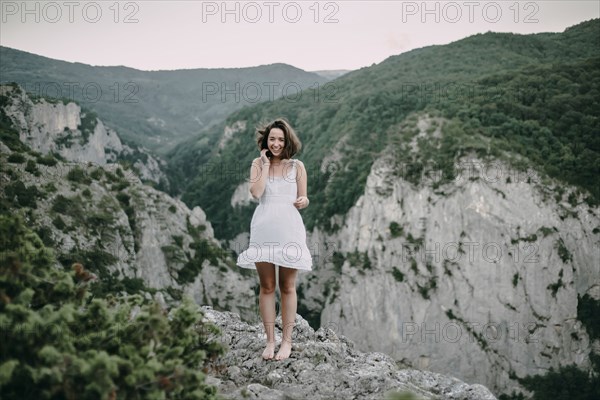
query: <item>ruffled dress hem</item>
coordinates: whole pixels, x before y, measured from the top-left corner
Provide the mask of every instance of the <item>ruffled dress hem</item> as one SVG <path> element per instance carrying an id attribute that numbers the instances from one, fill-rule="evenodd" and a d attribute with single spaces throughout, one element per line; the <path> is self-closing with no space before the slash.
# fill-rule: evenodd
<path id="1" fill-rule="evenodd" d="M 259 204 L 255 210 L 250 225 L 250 240 L 247 249 L 239 254 L 236 263 L 239 267 L 249 269 L 256 269 L 255 262 L 266 262 L 285 267 L 305 271 L 312 271 L 312 259 L 310 251 L 306 244 L 306 234 L 304 225 L 300 214 L 293 204 L 297 197 L 296 162 L 292 159 L 292 167 L 284 177 L 277 177 L 267 180 L 264 192 L 260 199 Z"/>
<path id="2" fill-rule="evenodd" d="M 236 265 L 239 267 L 247 269 L 256 269 L 255 262 L 268 262 L 280 266 L 297 269 L 301 271 L 305 271 L 307 272 L 312 271 L 312 266 L 307 266 L 304 264 L 291 262 L 282 260 L 279 258 L 259 257 L 255 259 L 253 257 L 252 261 L 240 261 L 243 257 L 243 252 L 238 258 Z"/>

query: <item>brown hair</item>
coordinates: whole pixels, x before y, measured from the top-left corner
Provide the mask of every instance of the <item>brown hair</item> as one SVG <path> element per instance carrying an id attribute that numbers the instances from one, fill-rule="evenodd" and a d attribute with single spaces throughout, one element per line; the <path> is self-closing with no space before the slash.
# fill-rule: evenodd
<path id="1" fill-rule="evenodd" d="M 278 128 L 282 130 L 284 134 L 284 147 L 281 156 L 282 159 L 288 159 L 293 157 L 301 149 L 302 145 L 295 131 L 287 121 L 283 118 L 278 118 L 269 123 L 263 123 L 261 127 L 257 128 L 256 135 L 256 139 L 259 150 L 264 148 L 268 148 L 267 143 L 270 131 L 274 128 Z"/>

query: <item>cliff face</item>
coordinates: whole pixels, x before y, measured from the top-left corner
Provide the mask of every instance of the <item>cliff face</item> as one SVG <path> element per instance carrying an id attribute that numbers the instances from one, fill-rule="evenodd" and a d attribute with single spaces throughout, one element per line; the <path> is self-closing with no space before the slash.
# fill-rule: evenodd
<path id="1" fill-rule="evenodd" d="M 208 382 L 216 386 L 226 399 L 299 399 L 331 400 L 362 399 L 383 399 L 385 394 L 404 393 L 404 399 L 475 400 L 492 400 L 497 399 L 483 385 L 468 385 L 458 379 L 430 372 L 414 370 L 396 362 L 390 357 L 381 353 L 364 353 L 356 349 L 353 342 L 329 329 L 322 327 L 315 332 L 303 318 L 296 314 L 291 357 L 283 361 L 263 360 L 261 356 L 265 341 L 265 334 L 262 325 L 249 325 L 241 321 L 236 314 L 218 312 L 208 307 L 201 307 L 205 318 L 219 327 L 222 334 L 217 338 L 228 350 L 225 355 L 211 362 L 208 371 L 211 377 Z M 281 316 L 276 321 L 276 344 L 280 344 L 282 328 Z"/>
<path id="2" fill-rule="evenodd" d="M 506 164 L 497 161 L 491 165 L 477 159 L 462 159 L 462 166 L 473 166 L 470 173 L 466 168 L 456 182 L 433 191 L 429 186 L 417 188 L 397 176 L 392 160 L 383 158 L 372 167 L 364 194 L 353 208 L 342 220 L 343 229 L 332 239 L 341 253 L 364 252 L 370 260 L 371 269 L 344 260 L 338 278 L 339 292 L 330 296 L 322 313 L 321 322 L 337 324 L 340 332 L 351 337 L 367 349 L 385 352 L 397 358 L 409 360 L 414 366 L 444 373 L 452 372 L 468 382 L 479 382 L 495 389 L 511 387 L 510 373 L 521 376 L 546 372 L 549 368 L 574 363 L 588 368 L 590 343 L 585 330 L 577 319 L 577 295 L 598 294 L 600 278 L 599 235 L 592 231 L 600 225 L 599 210 L 588 208 L 580 197 L 574 208 L 562 199 L 557 203 L 553 196 L 558 183 L 541 182 L 537 175 L 518 174 Z M 429 128 L 427 120 L 423 120 L 422 133 Z"/>
<path id="3" fill-rule="evenodd" d="M 21 141 L 34 150 L 44 154 L 52 152 L 57 153 L 67 160 L 77 162 L 86 162 L 98 165 L 104 165 L 115 162 L 120 159 L 126 159 L 131 161 L 141 179 L 157 182 L 166 180 L 166 176 L 160 168 L 165 165 L 164 161 L 152 156 L 143 149 L 136 148 L 122 143 L 118 135 L 114 130 L 107 127 L 92 112 L 83 112 L 78 104 L 71 102 L 65 104 L 61 102 L 48 102 L 45 98 L 32 99 L 19 87 L 4 84 L 0 88 L 0 96 L 5 96 L 10 99 L 4 108 L 4 112 L 13 122 L 14 126 L 18 129 Z"/>
<path id="4" fill-rule="evenodd" d="M 121 145 L 116 132 L 106 131 L 99 119 L 87 142 L 66 149 L 58 145 L 68 130 L 77 138 L 82 117 L 76 104 L 34 103 L 16 87 L 0 86 L 2 123 L 7 116 L 22 140 L 38 150 L 14 150 L 13 143 L 0 142 L 1 186 L 0 205 L 4 211 L 22 213 L 32 227 L 54 251 L 58 261 L 66 267 L 75 262 L 96 273 L 101 283 L 118 276 L 121 281 L 139 279 L 148 287 L 158 289 L 155 298 L 162 305 L 177 303 L 182 296 L 188 295 L 201 304 L 206 317 L 218 325 L 225 335 L 219 337 L 230 351 L 221 358 L 212 362 L 209 380 L 228 398 L 293 399 L 342 399 L 353 398 L 378 399 L 386 391 L 403 391 L 416 394 L 418 399 L 495 400 L 494 396 L 484 386 L 467 384 L 452 377 L 410 369 L 382 353 L 362 353 L 347 339 L 326 328 L 315 331 L 298 314 L 295 327 L 293 354 L 289 359 L 279 363 L 263 361 L 260 357 L 265 339 L 261 326 L 242 323 L 238 314 L 246 320 L 257 320 L 256 277 L 242 274 L 214 237 L 211 225 L 202 209 L 196 207 L 191 210 L 182 202 L 143 183 L 133 170 L 111 161 Z M 55 151 L 72 161 L 58 161 L 41 153 Z M 281 339 L 281 316 L 275 329 L 277 340 Z M 220 313 L 212 307 L 228 309 L 234 312 Z"/>
<path id="5" fill-rule="evenodd" d="M 111 275 L 141 279 L 146 286 L 162 291 L 167 300 L 188 294 L 200 304 L 207 304 L 237 312 L 249 319 L 256 318 L 254 295 L 255 277 L 242 275 L 214 237 L 212 226 L 199 206 L 191 210 L 181 201 L 143 183 L 135 171 L 113 162 L 115 154 L 121 156 L 124 148 L 115 132 L 105 128 L 100 120 L 96 121 L 95 129 L 86 142 L 65 147 L 58 145 L 67 131 L 77 140 L 82 137 L 80 108 L 75 104 L 49 104 L 42 100 L 36 104 L 24 93 L 12 86 L 0 86 L 0 92 L 9 103 L 2 108 L 19 133 L 21 140 L 38 151 L 16 154 L 0 142 L 0 156 L 2 160 L 2 194 L 7 202 L 16 208 L 27 208 L 30 223 L 45 234 L 46 239 L 57 251 L 59 260 L 67 266 L 76 261 L 81 262 L 106 280 Z M 41 153 L 55 151 L 72 161 L 44 162 Z"/>
<path id="6" fill-rule="evenodd" d="M 600 300 L 600 209 L 588 207 L 576 191 L 538 175 L 536 171 L 518 171 L 500 160 L 488 162 L 471 157 L 461 159 L 454 182 L 434 189 L 435 173 L 415 185 L 403 178 L 408 166 L 396 165 L 392 149 L 386 149 L 372 167 L 362 196 L 346 215 L 336 215 L 332 221 L 342 227 L 332 235 L 318 229 L 308 233 L 307 241 L 314 252 L 315 272 L 300 276 L 299 301 L 307 311 L 320 317 L 320 324 L 349 337 L 363 350 L 383 352 L 416 368 L 454 375 L 468 382 L 481 383 L 502 394 L 519 388 L 514 377 L 545 373 L 550 368 L 573 364 L 589 369 L 590 339 L 577 314 L 578 296 L 588 295 Z M 437 129 L 432 128 L 432 119 L 425 115 L 418 121 L 419 137 L 429 141 L 441 136 L 442 119 L 437 121 Z M 416 141 L 409 146 L 415 152 L 419 151 Z"/>

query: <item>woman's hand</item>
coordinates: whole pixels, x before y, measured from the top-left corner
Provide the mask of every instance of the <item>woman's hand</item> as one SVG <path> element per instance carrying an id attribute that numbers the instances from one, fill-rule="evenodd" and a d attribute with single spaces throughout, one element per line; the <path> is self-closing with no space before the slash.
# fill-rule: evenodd
<path id="1" fill-rule="evenodd" d="M 266 156 L 266 152 L 269 150 L 265 148 L 266 149 L 262 149 L 260 153 L 260 157 L 263 164 L 271 162 L 270 161 L 270 159 Z"/>
<path id="2" fill-rule="evenodd" d="M 301 209 L 305 208 L 308 206 L 309 202 L 308 198 L 305 196 L 301 196 L 297 198 L 297 200 L 293 203 L 296 208 Z"/>

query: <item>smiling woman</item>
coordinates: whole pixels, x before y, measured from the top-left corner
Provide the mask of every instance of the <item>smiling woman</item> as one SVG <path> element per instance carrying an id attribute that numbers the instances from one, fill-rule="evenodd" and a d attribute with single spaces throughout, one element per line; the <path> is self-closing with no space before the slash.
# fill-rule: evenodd
<path id="1" fill-rule="evenodd" d="M 284 119 L 277 119 L 258 131 L 257 129 L 257 143 L 260 150 L 265 149 L 271 150 L 266 152 L 269 159 L 273 159 L 273 151 L 280 151 L 273 162 L 275 166 L 279 161 L 290 158 L 301 149 L 302 145 L 295 132 L 291 126 Z"/>
<path id="2" fill-rule="evenodd" d="M 248 249 L 239 254 L 237 261 L 238 266 L 257 270 L 260 282 L 259 307 L 266 334 L 267 344 L 262 358 L 282 360 L 290 356 L 292 343 L 292 332 L 295 321 L 297 306 L 295 283 L 298 270 L 312 271 L 312 258 L 306 243 L 306 233 L 302 218 L 298 210 L 308 206 L 307 189 L 307 176 L 304 164 L 300 161 L 292 158 L 302 146 L 289 122 L 282 119 L 276 120 L 257 130 L 257 144 L 260 151 L 260 157 L 253 160 L 250 173 L 250 194 L 260 200 L 250 223 L 250 241 Z M 283 328 L 282 342 L 279 352 L 274 357 L 275 339 L 274 327 L 276 315 L 275 304 L 276 266 L 279 266 L 279 280 Z"/>

